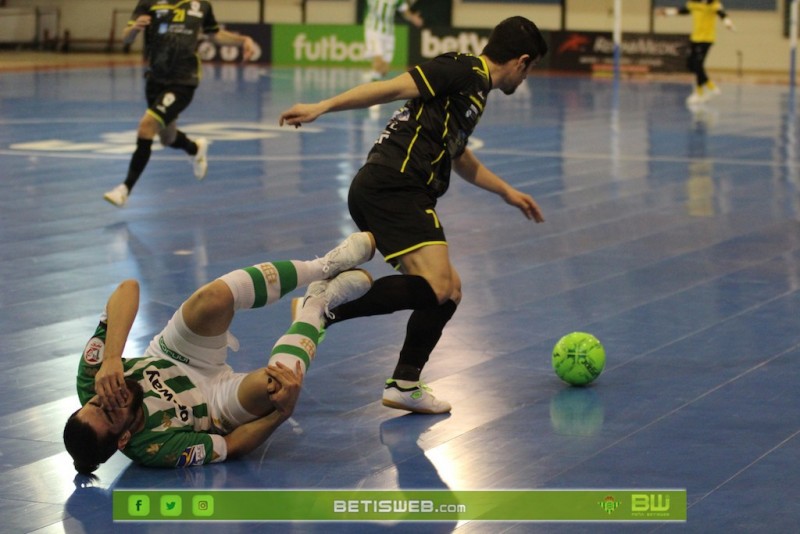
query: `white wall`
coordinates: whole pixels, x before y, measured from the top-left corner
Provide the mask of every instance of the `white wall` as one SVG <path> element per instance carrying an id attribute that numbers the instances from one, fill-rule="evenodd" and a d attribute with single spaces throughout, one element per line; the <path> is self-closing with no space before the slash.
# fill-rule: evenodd
<path id="1" fill-rule="evenodd" d="M 3 12 L 3 16 L 0 16 L 0 43 L 6 43 L 29 42 L 34 40 L 36 36 L 36 16 L 34 10 L 27 8 L 8 8 Z"/>
<path id="2" fill-rule="evenodd" d="M 706 64 L 708 68 L 735 71 L 741 66 L 745 72 L 764 72 L 787 71 L 789 63 L 789 40 L 783 36 L 783 4 L 791 0 L 778 0 L 778 10 L 773 13 L 758 11 L 728 11 L 737 26 L 737 32 L 730 32 L 719 23 L 717 41 L 709 55 Z M 454 0 L 454 26 L 481 27 L 491 26 L 490 22 L 512 15 L 523 15 L 533 20 L 543 29 L 559 29 L 561 21 L 559 7 L 545 5 L 503 4 L 479 4 Z M 611 32 L 613 27 L 613 0 L 568 0 L 567 29 L 574 29 Z M 649 0 L 623 1 L 623 31 L 638 32 L 648 32 L 650 27 Z M 691 28 L 691 18 L 687 16 L 655 17 L 654 31 L 658 33 L 687 33 L 687 39 Z M 487 9 L 491 9 L 492 17 L 487 19 Z"/>
<path id="3" fill-rule="evenodd" d="M 778 11 L 771 13 L 752 11 L 730 11 L 738 29 L 736 33 L 729 32 L 720 25 L 717 43 L 711 51 L 707 63 L 708 68 L 735 71 L 741 66 L 747 73 L 787 71 L 789 63 L 789 42 L 783 35 L 782 15 L 784 3 L 791 0 L 778 0 Z M 7 7 L 58 7 L 61 12 L 61 30 L 69 29 L 74 39 L 108 39 L 111 27 L 112 10 L 119 10 L 117 35 L 135 5 L 135 0 L 6 0 Z M 558 6 L 529 4 L 483 4 L 453 0 L 453 25 L 459 27 L 490 27 L 503 18 L 513 15 L 523 15 L 533 20 L 543 29 L 560 30 L 561 16 Z M 611 31 L 613 22 L 612 12 L 613 0 L 568 0 L 567 29 L 603 31 Z M 308 0 L 306 18 L 307 23 L 347 24 L 356 22 L 356 0 Z M 212 0 L 219 22 L 259 22 L 258 0 Z M 267 23 L 299 23 L 302 19 L 300 0 L 266 0 L 264 18 Z M 647 32 L 650 24 L 649 0 L 624 1 L 623 31 Z M 658 18 L 655 22 L 655 32 L 666 33 L 689 33 L 691 22 L 689 17 Z"/>
<path id="4" fill-rule="evenodd" d="M 779 13 L 768 13 L 757 11 L 733 11 L 729 13 L 737 28 L 737 32 L 732 32 L 719 25 L 717 33 L 717 40 L 709 55 L 707 62 L 707 67 L 734 70 L 738 69 L 738 53 L 741 53 L 744 72 L 787 71 L 789 66 L 789 40 L 783 36 L 783 0 L 779 0 Z M 655 31 L 669 33 L 688 32 L 692 25 L 688 17 L 658 17 L 655 22 Z"/>
<path id="5" fill-rule="evenodd" d="M 112 13 L 115 8 L 124 11 L 126 15 L 120 14 L 117 24 L 124 23 L 135 5 L 135 1 L 119 0 L 6 0 L 6 7 L 25 7 L 56 8 L 60 10 L 61 18 L 60 26 L 62 30 L 69 29 L 73 37 L 89 39 L 108 39 L 111 29 Z"/>
<path id="6" fill-rule="evenodd" d="M 504 18 L 517 15 L 526 17 L 533 21 L 542 29 L 560 29 L 561 20 L 560 7 L 550 5 L 529 5 L 517 3 L 505 4 L 485 4 L 470 2 L 465 3 L 460 0 L 453 0 L 453 25 L 457 27 L 471 27 L 480 28 L 491 27 Z"/>

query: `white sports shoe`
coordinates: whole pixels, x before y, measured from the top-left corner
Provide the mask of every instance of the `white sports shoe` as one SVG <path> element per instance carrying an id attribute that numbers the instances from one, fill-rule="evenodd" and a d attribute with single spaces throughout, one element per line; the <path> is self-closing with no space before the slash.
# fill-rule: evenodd
<path id="1" fill-rule="evenodd" d="M 707 95 L 707 98 L 715 97 L 721 95 L 722 92 L 718 85 L 711 83 L 713 82 L 709 82 L 703 86 L 704 94 Z"/>
<path id="2" fill-rule="evenodd" d="M 103 198 L 110 203 L 118 207 L 123 207 L 126 203 L 129 195 L 129 191 L 126 185 L 124 184 L 120 184 L 111 190 L 104 193 Z"/>
<path id="3" fill-rule="evenodd" d="M 451 412 L 451 405 L 447 402 L 436 398 L 432 393 L 431 388 L 421 382 L 418 382 L 409 387 L 400 386 L 395 379 L 388 379 L 385 384 L 382 402 L 383 405 L 391 408 L 426 414 L 437 414 Z"/>
<path id="4" fill-rule="evenodd" d="M 708 99 L 708 95 L 704 93 L 702 88 L 696 88 L 688 98 L 687 96 L 686 103 L 688 105 L 697 105 L 705 103 Z"/>
<path id="5" fill-rule="evenodd" d="M 310 298 L 324 298 L 325 305 L 324 310 L 327 317 L 333 319 L 334 315 L 330 312 L 330 309 L 359 298 L 369 290 L 373 281 L 371 275 L 364 269 L 353 269 L 341 273 L 332 279 L 313 282 L 309 286 L 303 299 L 293 299 L 292 313 L 294 321 L 296 313 Z"/>
<path id="6" fill-rule="evenodd" d="M 192 157 L 194 174 L 198 180 L 202 180 L 206 175 L 208 167 L 207 153 L 209 144 L 206 138 L 199 138 L 195 140 L 198 150 L 195 156 Z"/>
<path id="7" fill-rule="evenodd" d="M 370 260 L 374 255 L 376 245 L 374 237 L 370 232 L 360 232 L 352 234 L 336 247 L 327 253 L 322 257 L 323 267 L 323 271 L 328 279 L 330 279 L 341 273 L 357 266 Z"/>
<path id="8" fill-rule="evenodd" d="M 334 279 L 313 282 L 308 287 L 306 294 L 303 298 L 293 298 L 291 305 L 292 323 L 296 320 L 300 310 L 309 299 L 324 299 L 324 315 L 331 319 L 335 318 L 330 309 L 358 298 L 366 293 L 372 285 L 372 278 L 368 272 L 362 269 L 353 269 L 339 274 Z M 326 330 L 322 325 L 317 343 L 324 341 Z"/>
<path id="9" fill-rule="evenodd" d="M 381 106 L 378 104 L 374 105 L 373 105 L 368 108 L 368 114 L 370 118 L 371 119 L 376 120 L 380 119 L 381 115 Z"/>
<path id="10" fill-rule="evenodd" d="M 379 72 L 372 70 L 363 73 L 361 78 L 363 83 L 369 83 L 369 82 L 381 80 L 384 77 Z"/>

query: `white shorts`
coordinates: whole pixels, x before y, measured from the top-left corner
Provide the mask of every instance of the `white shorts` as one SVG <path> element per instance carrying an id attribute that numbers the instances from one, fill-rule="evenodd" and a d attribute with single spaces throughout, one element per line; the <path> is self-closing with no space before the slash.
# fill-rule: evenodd
<path id="1" fill-rule="evenodd" d="M 388 34 L 378 32 L 374 30 L 365 29 L 365 42 L 366 46 L 365 53 L 365 59 L 370 59 L 376 57 L 382 57 L 386 63 L 391 63 L 394 55 L 395 41 L 394 33 Z"/>
<path id="2" fill-rule="evenodd" d="M 247 373 L 235 373 L 227 363 L 228 349 L 238 350 L 238 341 L 230 332 L 217 336 L 209 337 L 197 335 L 188 328 L 179 308 L 162 331 L 153 338 L 146 351 L 145 356 L 162 358 L 168 360 L 181 368 L 202 393 L 206 400 L 211 421 L 220 432 L 224 434 L 258 417 L 244 409 L 238 399 L 238 389 Z"/>

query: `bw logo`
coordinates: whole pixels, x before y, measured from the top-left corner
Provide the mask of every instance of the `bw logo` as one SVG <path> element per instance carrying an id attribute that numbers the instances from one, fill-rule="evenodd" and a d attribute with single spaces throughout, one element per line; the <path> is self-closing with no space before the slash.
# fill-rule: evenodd
<path id="1" fill-rule="evenodd" d="M 668 495 L 660 494 L 631 494 L 631 511 L 635 513 L 662 513 L 670 511 L 670 499 Z"/>

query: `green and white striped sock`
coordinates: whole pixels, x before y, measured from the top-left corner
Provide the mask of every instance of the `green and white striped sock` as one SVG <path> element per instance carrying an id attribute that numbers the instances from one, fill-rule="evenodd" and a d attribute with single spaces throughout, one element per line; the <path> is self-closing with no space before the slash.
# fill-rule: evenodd
<path id="1" fill-rule="evenodd" d="M 298 287 L 303 287 L 314 281 L 325 277 L 317 261 L 285 261 L 267 262 L 230 272 L 219 278 L 227 284 L 233 294 L 234 302 L 234 310 L 256 308 L 275 303 L 282 297 Z"/>
<path id="2" fill-rule="evenodd" d="M 321 321 L 322 308 L 306 307 L 301 309 L 295 320 L 285 334 L 278 339 L 271 352 L 269 364 L 280 362 L 294 371 L 297 360 L 300 360 L 303 373 L 307 371 L 315 357 L 320 335 L 318 326 Z"/>

